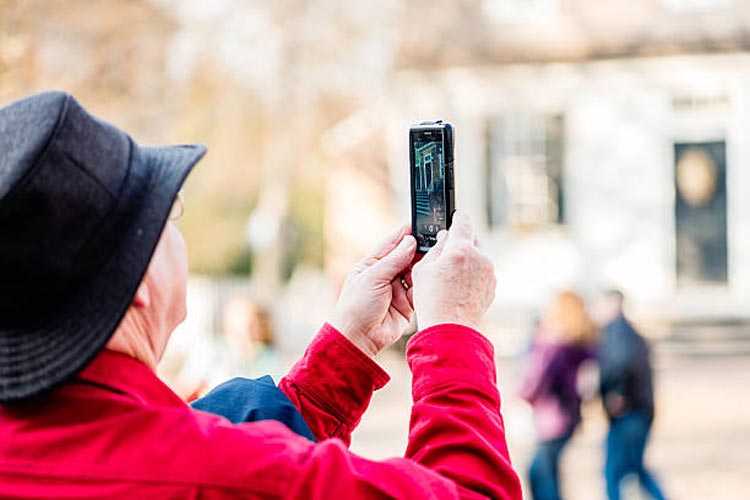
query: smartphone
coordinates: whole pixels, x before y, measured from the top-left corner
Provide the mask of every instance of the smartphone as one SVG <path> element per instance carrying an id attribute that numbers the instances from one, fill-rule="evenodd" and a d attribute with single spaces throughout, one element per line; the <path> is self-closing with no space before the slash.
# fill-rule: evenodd
<path id="1" fill-rule="evenodd" d="M 409 131 L 411 194 L 412 231 L 417 243 L 417 252 L 424 253 L 435 245 L 437 233 L 441 230 L 450 228 L 455 207 L 454 172 L 454 131 L 451 125 L 440 120 L 432 122 L 425 122 L 412 126 Z"/>

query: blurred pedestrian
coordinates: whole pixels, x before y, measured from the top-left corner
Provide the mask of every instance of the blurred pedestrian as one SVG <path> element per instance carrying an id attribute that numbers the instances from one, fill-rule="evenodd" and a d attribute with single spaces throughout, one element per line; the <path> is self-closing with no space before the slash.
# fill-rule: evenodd
<path id="1" fill-rule="evenodd" d="M 519 394 L 532 405 L 537 433 L 539 441 L 529 469 L 529 480 L 533 498 L 537 500 L 560 500 L 559 462 L 562 452 L 572 436 L 581 419 L 580 411 L 581 399 L 577 384 L 579 369 L 584 362 L 594 356 L 595 329 L 586 310 L 584 302 L 575 292 L 565 291 L 557 295 L 551 306 L 543 315 L 538 323 Z"/>
<path id="2" fill-rule="evenodd" d="M 249 297 L 239 295 L 231 298 L 222 309 L 222 334 L 217 340 L 217 355 L 214 365 L 213 378 L 208 382 L 211 387 L 231 377 L 245 377 L 254 378 L 269 374 L 274 380 L 279 380 L 283 374 L 283 363 L 278 352 L 276 339 L 270 315 L 265 307 L 255 302 Z"/>
<path id="3" fill-rule="evenodd" d="M 241 293 L 230 297 L 222 308 L 219 335 L 203 335 L 190 339 L 187 345 L 182 338 L 182 351 L 171 349 L 159 365 L 159 374 L 168 381 L 170 387 L 188 402 L 192 403 L 228 380 L 233 378 L 250 379 L 258 379 L 267 375 L 277 382 L 284 374 L 284 363 L 278 350 L 271 317 L 266 308 Z M 241 390 L 248 390 L 245 383 Z"/>
<path id="4" fill-rule="evenodd" d="M 603 327 L 599 353 L 600 377 L 600 391 L 605 411 L 610 421 L 606 444 L 605 476 L 608 499 L 619 500 L 622 480 L 631 473 L 636 476 L 642 488 L 654 499 L 661 500 L 664 496 L 656 480 L 644 465 L 644 455 L 654 416 L 654 394 L 652 368 L 648 343 L 635 329 L 624 315 L 624 294 L 617 290 L 610 290 L 599 298 L 594 309 L 595 320 Z"/>

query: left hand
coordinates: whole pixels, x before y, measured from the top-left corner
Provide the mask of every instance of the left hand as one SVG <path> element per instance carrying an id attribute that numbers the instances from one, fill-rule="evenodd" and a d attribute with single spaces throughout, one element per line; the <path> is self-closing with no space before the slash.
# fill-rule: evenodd
<path id="1" fill-rule="evenodd" d="M 416 243 L 409 226 L 401 228 L 378 246 L 369 256 L 357 263 L 349 274 L 344 284 L 332 318 L 329 323 L 338 330 L 368 355 L 373 356 L 399 338 L 410 323 L 413 312 L 413 305 L 411 297 L 402 283 L 402 278 L 409 282 L 410 267 L 416 251 Z"/>

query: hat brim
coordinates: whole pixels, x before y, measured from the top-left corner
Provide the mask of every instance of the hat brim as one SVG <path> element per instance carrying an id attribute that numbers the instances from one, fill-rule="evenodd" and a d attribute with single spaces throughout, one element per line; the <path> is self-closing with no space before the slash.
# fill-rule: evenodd
<path id="1" fill-rule="evenodd" d="M 45 325 L 35 325 L 33 329 L 6 336 L 0 336 L 0 364 L 4 367 L 0 376 L 0 400 L 4 402 L 23 399 L 51 390 L 68 380 L 90 363 L 105 346 L 124 317 L 143 278 L 167 221 L 175 199 L 188 174 L 207 151 L 203 145 L 159 147 L 139 147 L 133 144 L 129 179 L 125 181 L 124 191 L 137 191 L 138 205 L 130 208 L 132 214 L 119 237 L 119 248 L 94 279 L 86 294 L 66 308 L 66 313 Z"/>

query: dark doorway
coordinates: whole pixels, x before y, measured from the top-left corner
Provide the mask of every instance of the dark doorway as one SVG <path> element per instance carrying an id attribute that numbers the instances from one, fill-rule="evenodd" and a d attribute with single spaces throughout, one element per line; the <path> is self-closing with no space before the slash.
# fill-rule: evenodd
<path id="1" fill-rule="evenodd" d="M 674 144 L 676 201 L 675 206 L 676 228 L 676 267 L 678 286 L 726 284 L 728 272 L 727 259 L 726 164 L 726 149 L 724 141 L 695 143 L 678 143 Z"/>

